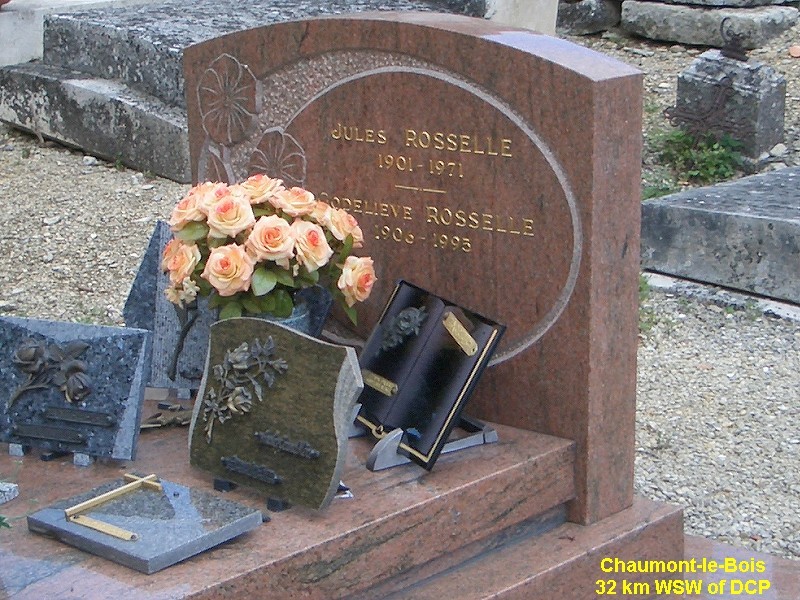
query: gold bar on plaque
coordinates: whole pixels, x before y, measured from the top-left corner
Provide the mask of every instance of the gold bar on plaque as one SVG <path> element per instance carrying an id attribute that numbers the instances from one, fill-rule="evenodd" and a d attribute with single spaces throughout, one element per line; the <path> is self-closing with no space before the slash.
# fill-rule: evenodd
<path id="1" fill-rule="evenodd" d="M 398 385 L 395 383 L 371 371 L 364 369 L 362 372 L 362 378 L 365 384 L 379 392 L 387 396 L 392 396 L 398 393 Z"/>
<path id="2" fill-rule="evenodd" d="M 134 541 L 138 539 L 138 535 L 135 533 L 105 522 L 83 515 L 75 515 L 67 518 L 72 522 L 92 529 L 111 536 L 127 541 Z"/>
<path id="3" fill-rule="evenodd" d="M 448 332 L 465 353 L 466 355 L 471 356 L 476 355 L 478 348 L 478 344 L 452 312 L 447 312 L 443 320 L 443 325 Z"/>
<path id="4" fill-rule="evenodd" d="M 145 484 L 150 483 L 157 485 L 157 489 L 161 490 L 161 486 L 156 481 L 156 475 L 152 474 L 142 478 L 138 478 L 135 476 L 126 476 L 126 480 L 134 479 L 126 484 L 95 497 L 69 508 L 65 509 L 65 513 L 68 518 L 91 509 L 129 493 L 137 490 Z"/>

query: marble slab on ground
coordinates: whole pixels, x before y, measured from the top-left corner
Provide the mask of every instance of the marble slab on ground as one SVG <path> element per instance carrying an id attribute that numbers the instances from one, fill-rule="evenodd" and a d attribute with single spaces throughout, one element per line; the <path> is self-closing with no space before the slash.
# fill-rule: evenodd
<path id="1" fill-rule="evenodd" d="M 642 266 L 646 269 L 796 303 L 800 303 L 800 181 L 800 168 L 794 167 L 748 177 L 712 186 L 694 189 L 647 201 L 642 204 Z"/>
<path id="2" fill-rule="evenodd" d="M 364 385 L 354 349 L 320 341 L 277 324 L 254 318 L 227 319 L 212 325 L 204 377 L 195 404 L 189 436 L 191 464 L 217 476 L 255 489 L 268 496 L 317 509 L 327 507 L 336 492 L 343 470 L 353 406 Z"/>
<path id="3" fill-rule="evenodd" d="M 203 490 L 196 489 L 161 479 L 162 490 L 138 489 L 81 514 L 136 534 L 136 540 L 124 540 L 68 520 L 64 510 L 129 483 L 121 478 L 83 494 L 64 500 L 27 517 L 28 527 L 31 531 L 52 536 L 68 544 L 147 574 L 151 574 L 222 543 L 259 526 L 262 522 L 261 512 Z"/>
<path id="4" fill-rule="evenodd" d="M 135 457 L 142 401 L 149 371 L 150 351 L 150 332 L 138 329 L 100 326 L 7 317 L 0 318 L 0 442 L 35 446 L 52 451 L 67 451 L 98 457 L 126 460 Z"/>

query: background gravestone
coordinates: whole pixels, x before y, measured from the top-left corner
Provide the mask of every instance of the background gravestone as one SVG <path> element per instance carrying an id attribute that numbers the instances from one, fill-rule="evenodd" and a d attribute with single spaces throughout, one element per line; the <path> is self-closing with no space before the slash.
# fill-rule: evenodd
<path id="1" fill-rule="evenodd" d="M 568 42 L 519 30 L 498 31 L 482 21 L 437 15 L 375 13 L 274 25 L 220 38 L 188 48 L 184 55 L 194 180 L 239 179 L 260 171 L 307 188 L 357 217 L 367 237 L 364 252 L 374 257 L 379 280 L 359 317 L 363 336 L 373 327 L 396 279 L 403 278 L 508 326 L 492 366 L 486 371 L 468 411 L 482 418 L 576 440 L 577 497 L 570 518 L 590 523 L 631 505 L 633 484 L 641 129 L 641 74 L 629 66 L 590 51 L 577 52 Z M 219 102 L 233 92 L 233 105 Z"/>
<path id="2" fill-rule="evenodd" d="M 150 333 L 139 329 L 97 326 L 7 317 L 0 318 L 0 441 L 41 447 L 51 451 L 66 451 L 126 461 L 135 457 L 141 407 L 149 371 L 150 353 Z M 71 391 L 72 401 L 68 401 L 63 385 Z"/>
<path id="3" fill-rule="evenodd" d="M 318 509 L 324 508 L 332 499 L 338 487 L 346 456 L 347 441 L 354 404 L 363 387 L 356 354 L 352 348 L 326 343 L 274 323 L 252 318 L 236 318 L 212 324 L 205 372 L 194 409 L 190 431 L 190 460 L 192 465 L 211 472 L 218 477 L 256 489 L 268 496 Z"/>

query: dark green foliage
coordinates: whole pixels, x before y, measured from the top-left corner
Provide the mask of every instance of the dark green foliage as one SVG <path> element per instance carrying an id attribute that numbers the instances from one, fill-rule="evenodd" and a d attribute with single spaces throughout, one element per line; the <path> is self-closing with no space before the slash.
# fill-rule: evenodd
<path id="1" fill-rule="evenodd" d="M 709 184 L 733 178 L 742 165 L 742 157 L 740 153 L 741 143 L 726 134 L 720 137 L 708 133 L 698 138 L 678 128 L 660 135 L 655 142 L 659 158 L 672 169 L 679 178 L 698 184 Z"/>

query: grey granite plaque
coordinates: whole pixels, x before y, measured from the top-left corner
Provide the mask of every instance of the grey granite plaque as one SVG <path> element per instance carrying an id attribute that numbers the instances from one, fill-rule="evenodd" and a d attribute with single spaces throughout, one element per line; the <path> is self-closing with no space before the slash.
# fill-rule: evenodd
<path id="1" fill-rule="evenodd" d="M 172 389 L 197 389 L 200 383 L 207 348 L 209 328 L 217 319 L 217 311 L 207 308 L 207 298 L 198 298 L 197 307 L 187 310 L 185 315 L 180 315 L 173 304 L 164 296 L 170 279 L 160 268 L 163 250 L 172 235 L 167 223 L 159 221 L 153 233 L 126 302 L 123 314 L 127 325 L 149 329 L 153 332 L 153 350 L 149 387 Z"/>
<path id="2" fill-rule="evenodd" d="M 194 489 L 164 480 L 158 481 L 159 486 L 136 486 L 137 477 L 129 477 L 93 489 L 85 494 L 61 501 L 27 517 L 29 531 L 53 536 L 63 542 L 139 571 L 150 574 L 172 565 L 258 527 L 262 521 L 261 512 L 202 490 Z M 132 483 L 135 488 L 87 510 L 79 510 L 68 517 L 71 509 L 103 494 L 111 493 Z"/>
<path id="3" fill-rule="evenodd" d="M 139 429 L 140 412 L 149 371 L 151 343 L 150 332 L 138 329 L 89 325 L 7 317 L 0 317 L 0 440 L 11 444 L 32 445 L 51 451 L 67 451 L 98 457 L 126 460 L 134 458 Z"/>
<path id="4" fill-rule="evenodd" d="M 212 326 L 207 362 L 190 429 L 190 463 L 222 478 L 256 489 L 268 496 L 317 509 L 327 506 L 336 493 L 345 459 L 347 439 L 354 403 L 363 386 L 355 352 L 352 348 L 329 344 L 274 323 L 258 319 L 242 318 L 223 321 Z"/>

